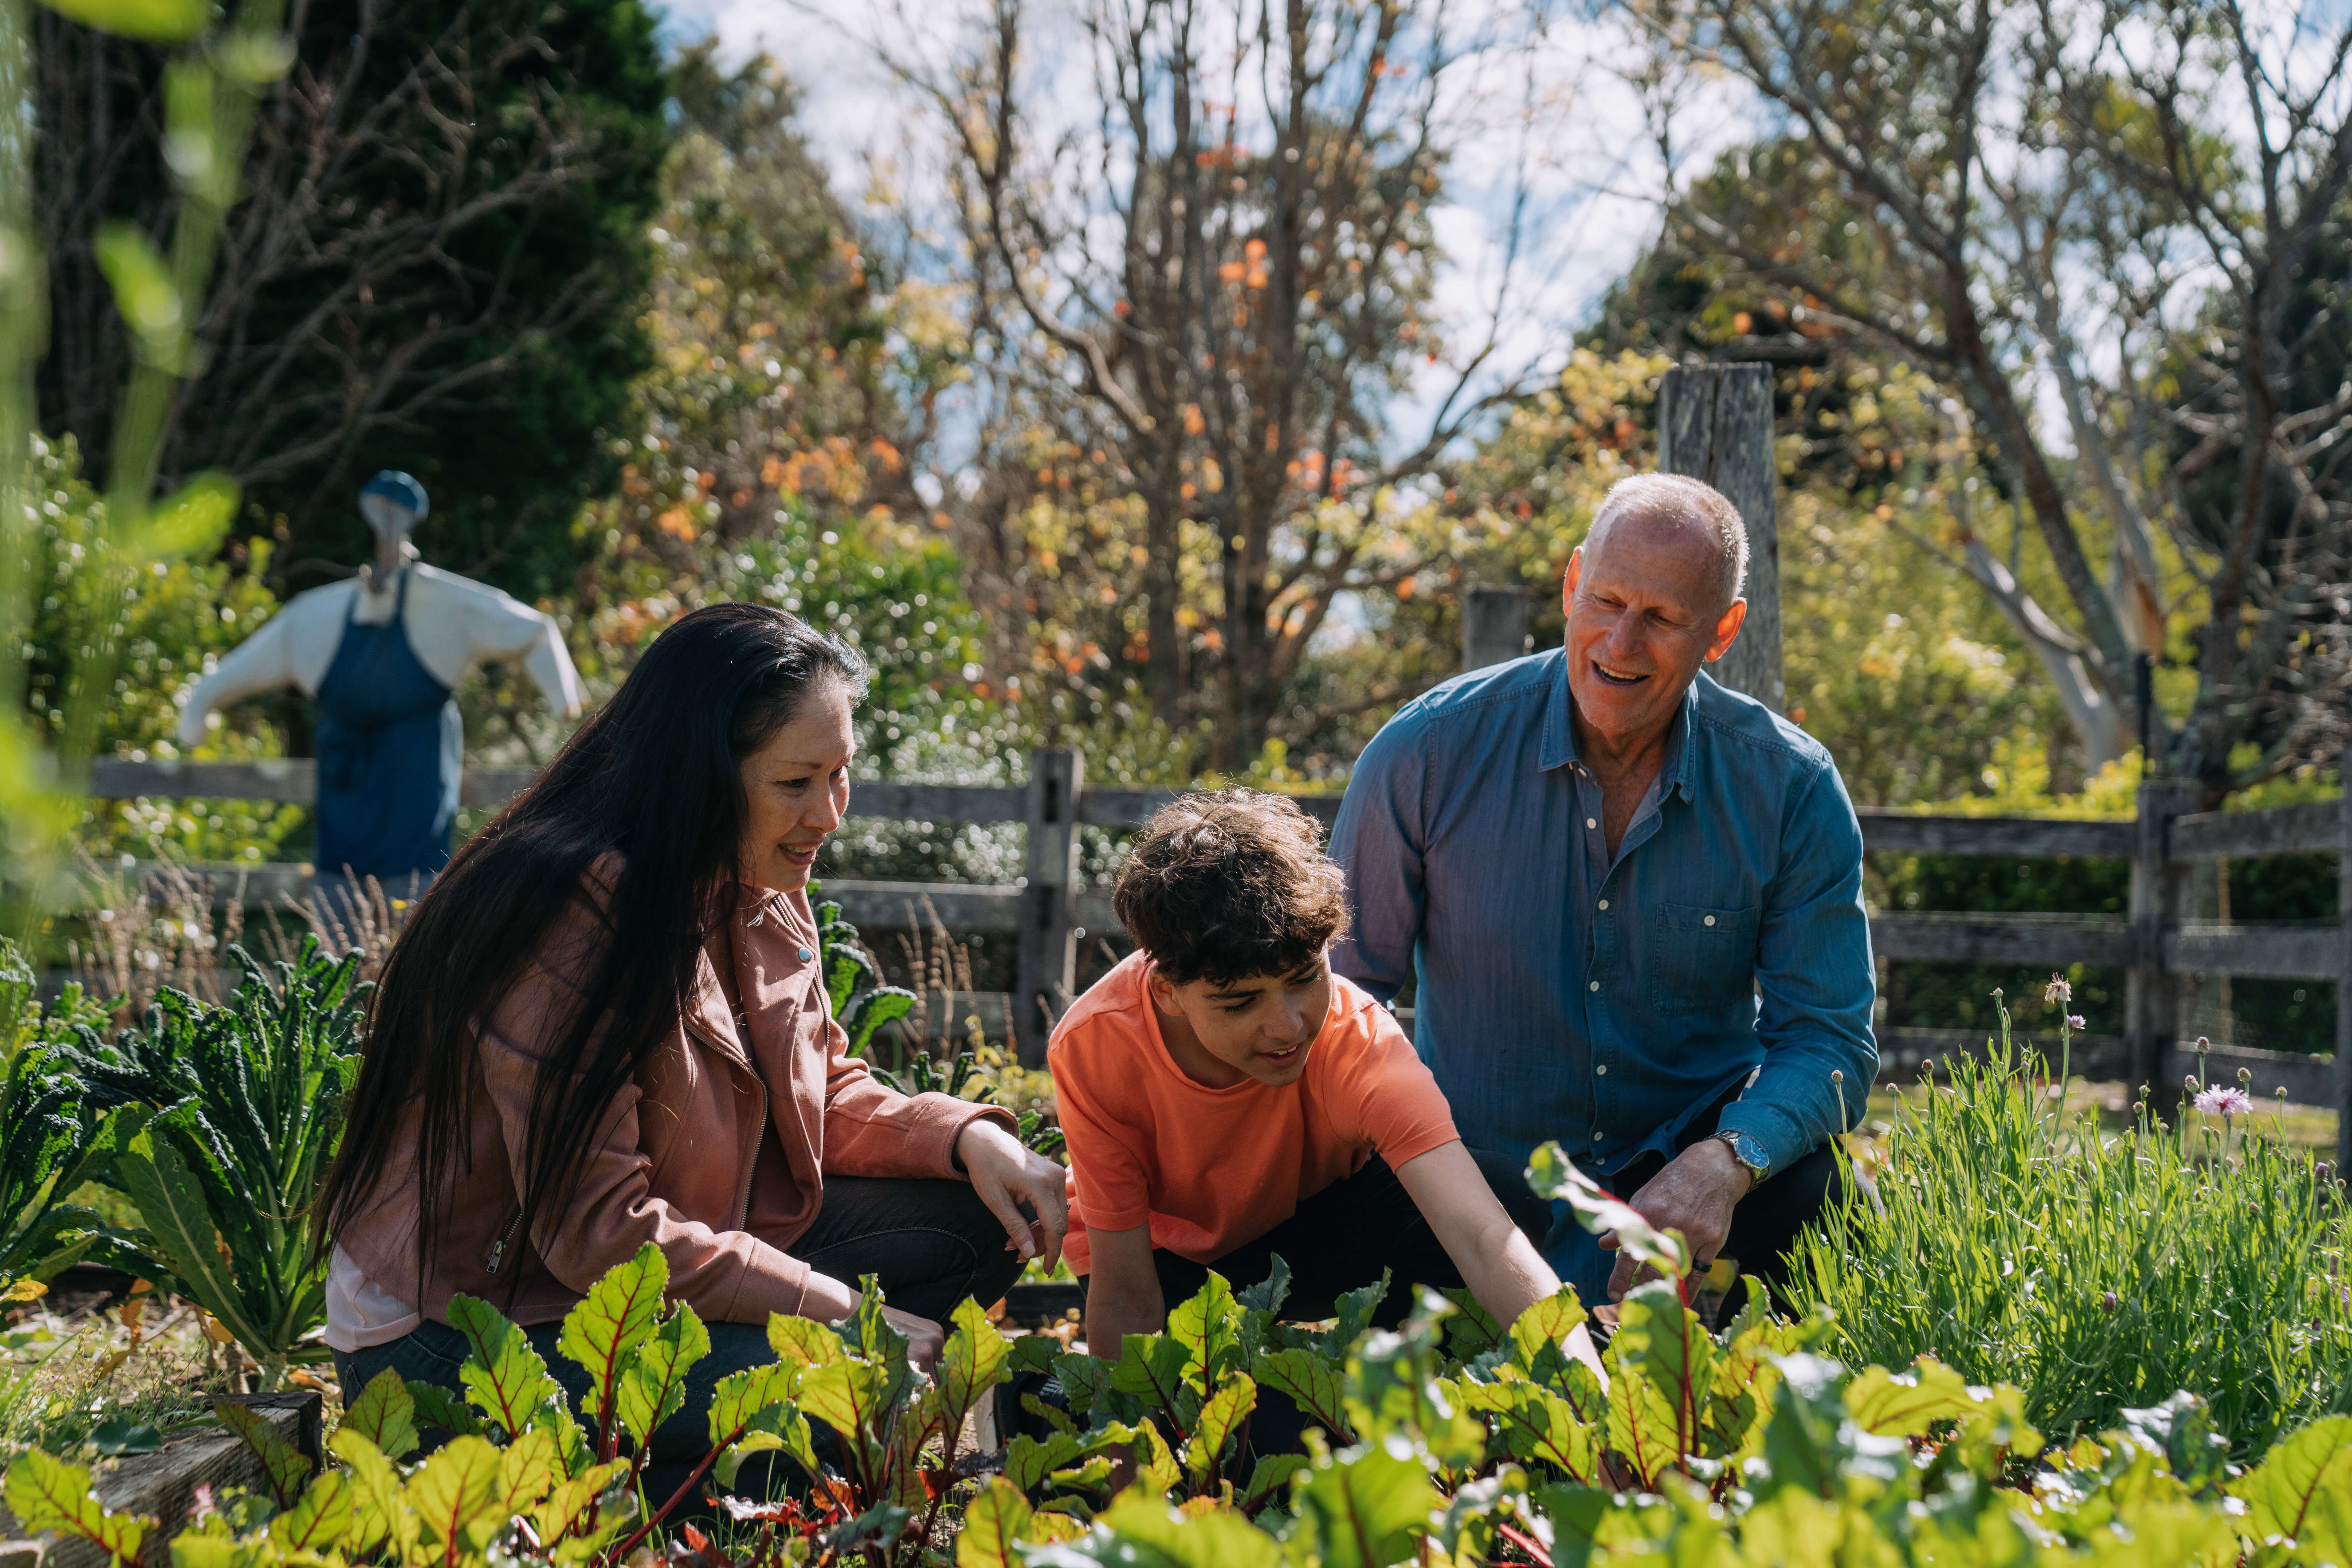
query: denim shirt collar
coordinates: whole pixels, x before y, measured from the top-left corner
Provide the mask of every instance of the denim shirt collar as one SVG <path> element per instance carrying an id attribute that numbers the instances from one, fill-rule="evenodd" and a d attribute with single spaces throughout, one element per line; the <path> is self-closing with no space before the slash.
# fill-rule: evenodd
<path id="1" fill-rule="evenodd" d="M 1695 722 L 1700 682 L 1709 678 L 1701 670 L 1687 688 L 1668 731 L 1666 754 L 1660 776 L 1672 781 L 1664 792 L 1678 790 L 1685 801 L 1696 801 L 1699 769 L 1699 730 Z M 1546 705 L 1542 740 L 1538 761 L 1538 771 L 1550 771 L 1579 761 L 1572 723 L 1573 701 L 1564 650 Z"/>

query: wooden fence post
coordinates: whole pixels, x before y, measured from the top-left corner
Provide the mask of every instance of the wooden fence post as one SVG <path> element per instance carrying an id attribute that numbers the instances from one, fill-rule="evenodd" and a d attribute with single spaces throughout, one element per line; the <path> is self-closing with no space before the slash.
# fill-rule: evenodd
<path id="1" fill-rule="evenodd" d="M 1521 587 L 1478 586 L 1468 589 L 1463 602 L 1463 669 L 1467 671 L 1517 658 L 1527 652 L 1532 605 L 1530 591 Z"/>
<path id="2" fill-rule="evenodd" d="M 2186 865 L 2170 858 L 2169 842 L 2172 819 L 2193 810 L 2198 799 L 2193 781 L 2155 778 L 2142 783 L 2137 793 L 2137 815 L 2129 889 L 2133 962 L 2128 971 L 2125 1037 L 2131 1089 L 2145 1085 L 2149 1089 L 2151 1111 L 2160 1114 L 2179 1099 L 2181 1083 L 2170 1068 L 2179 1029 L 2179 985 L 2164 964 L 2164 942 L 2168 931 L 2178 926 Z"/>
<path id="3" fill-rule="evenodd" d="M 1738 510 L 1748 531 L 1749 560 L 1745 594 L 1749 607 L 1738 641 L 1709 671 L 1720 684 L 1755 697 L 1777 711 L 1786 710 L 1778 566 L 1773 385 L 1769 366 L 1759 362 L 1670 368 L 1661 383 L 1657 413 L 1658 471 L 1699 479 L 1723 493 Z"/>
<path id="4" fill-rule="evenodd" d="M 2334 1096 L 2338 1121 L 2336 1174 L 2340 1181 L 2352 1167 L 2352 746 L 2339 752 L 2340 801 L 2339 805 L 2338 889 L 2339 973 L 2336 984 Z"/>
<path id="5" fill-rule="evenodd" d="M 1083 787 L 1082 754 L 1066 747 L 1033 750 L 1025 807 L 1026 837 L 1025 873 L 1010 1024 L 1024 1065 L 1042 1067 L 1055 1010 L 1075 986 L 1075 942 L 1072 925 L 1072 893 L 1077 876 L 1077 797 Z"/>

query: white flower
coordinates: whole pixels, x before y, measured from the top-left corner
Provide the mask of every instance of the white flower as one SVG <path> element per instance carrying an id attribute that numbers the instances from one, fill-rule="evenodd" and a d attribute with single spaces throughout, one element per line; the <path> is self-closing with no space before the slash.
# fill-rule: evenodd
<path id="1" fill-rule="evenodd" d="M 2194 1102 L 2195 1109 L 2208 1115 L 2219 1114 L 2226 1119 L 2242 1114 L 2251 1115 L 2252 1104 L 2250 1095 L 2243 1089 L 2217 1087 L 2199 1092 Z"/>
<path id="2" fill-rule="evenodd" d="M 2071 985 L 2059 973 L 2053 972 L 2044 992 L 2044 1004 L 2056 1005 L 2071 1002 Z"/>

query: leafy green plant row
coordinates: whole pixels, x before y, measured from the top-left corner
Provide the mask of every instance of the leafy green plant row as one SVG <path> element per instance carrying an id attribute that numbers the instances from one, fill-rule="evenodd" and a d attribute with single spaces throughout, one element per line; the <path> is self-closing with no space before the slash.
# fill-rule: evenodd
<path id="1" fill-rule="evenodd" d="M 83 1258 L 118 1264 L 194 1302 L 218 1321 L 259 1364 L 263 1388 L 275 1388 L 289 1367 L 328 1357 L 315 1335 L 324 1320 L 324 1273 L 312 1203 L 340 1140 L 344 1104 L 359 1068 L 362 994 L 357 952 L 331 960 L 312 939 L 272 973 L 238 947 L 229 951 L 246 976 L 227 1006 L 212 1006 L 173 990 L 162 993 L 142 1025 L 109 1040 L 100 1031 L 105 1015 L 70 994 L 58 1010 L 25 1024 L 0 1090 L 0 1280 L 42 1281 Z M 139 1226 L 118 1229 L 68 1199 L 91 1181 L 118 1191 L 138 1210 Z M 0 977 L 0 1005 L 11 999 Z"/>
<path id="2" fill-rule="evenodd" d="M 1572 1289 L 1538 1304 L 1505 1331 L 1466 1300 L 1426 1291 L 1398 1331 L 1367 1328 L 1386 1280 L 1352 1294 L 1325 1325 L 1281 1322 L 1282 1274 L 1238 1296 L 1219 1277 L 1108 1363 L 1037 1337 L 1009 1342 L 967 1301 L 931 1376 L 913 1369 L 870 1281 L 857 1314 L 835 1328 L 778 1316 L 768 1326 L 775 1360 L 718 1382 L 694 1477 L 667 1498 L 644 1494 L 647 1437 L 678 1410 L 709 1334 L 689 1307 L 663 1305 L 666 1266 L 651 1247 L 607 1276 L 563 1322 L 560 1346 L 590 1377 L 577 1413 L 521 1331 L 483 1303 L 460 1297 L 450 1318 L 470 1343 L 462 1398 L 386 1373 L 358 1393 L 331 1445 L 341 1466 L 319 1477 L 257 1423 L 245 1423 L 272 1477 L 268 1495 L 231 1500 L 171 1544 L 175 1568 L 624 1563 L 661 1530 L 669 1561 L 712 1568 L 912 1563 L 1367 1568 L 1404 1563 L 2046 1563 L 2103 1561 L 2274 1564 L 2352 1561 L 2352 1417 L 2330 1417 L 2290 1434 L 2252 1468 L 2234 1468 L 2206 1402 L 2189 1394 L 2129 1412 L 2101 1436 L 2054 1447 L 2026 1420 L 2017 1387 L 1973 1384 L 1938 1362 L 1855 1371 L 1818 1352 L 1829 1323 L 1773 1320 L 1754 1290 L 1734 1323 L 1712 1334 L 1685 1304 L 1688 1256 L 1546 1149 L 1530 1174 L 1660 1272 L 1631 1292 L 1603 1354 L 1592 1357 Z M 75 1466 L 27 1453 L 6 1474 L 7 1502 L 28 1525 L 81 1537 L 126 1561 L 144 1545 L 155 1521 L 104 1513 Z M 1053 1430 L 984 1457 L 962 1452 L 964 1417 L 1022 1367 L 1049 1372 L 1068 1408 L 1033 1403 Z M 664 1527 L 700 1483 L 734 1489 L 759 1456 L 779 1456 L 800 1483 L 791 1494 L 723 1492 L 724 1528 Z M 1252 1413 L 1273 1392 L 1297 1401 L 1315 1421 L 1303 1452 L 1245 1461 Z M 410 1459 L 428 1425 L 454 1435 L 422 1462 Z"/>
<path id="3" fill-rule="evenodd" d="M 2092 1113 L 2066 1114 L 2065 1071 L 2054 1087 L 2027 1070 L 2001 1006 L 2000 1035 L 1987 1061 L 1953 1060 L 1949 1087 L 1897 1105 L 1885 1166 L 1868 1191 L 1806 1235 L 1791 1288 L 1832 1314 L 1823 1348 L 1855 1364 L 1901 1365 L 1930 1354 L 1973 1382 L 2015 1384 L 2033 1424 L 2060 1436 L 2112 1428 L 2127 1407 L 2151 1405 L 2183 1388 L 2206 1398 L 2241 1459 L 2263 1453 L 2282 1432 L 2322 1415 L 2352 1414 L 2352 1282 L 2347 1207 L 2333 1174 L 2271 1132 L 2242 1090 L 2205 1094 L 2210 1113 L 2184 1103 L 2176 1127 L 2162 1127 L 2143 1102 L 2129 1131 L 2103 1132 Z M 2053 975 L 2049 998 L 2063 1011 L 2066 984 Z"/>

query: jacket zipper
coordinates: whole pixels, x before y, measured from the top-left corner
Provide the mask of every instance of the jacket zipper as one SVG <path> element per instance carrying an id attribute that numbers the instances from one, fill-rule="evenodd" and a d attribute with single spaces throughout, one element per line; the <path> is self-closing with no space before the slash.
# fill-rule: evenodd
<path id="1" fill-rule="evenodd" d="M 500 1268 L 504 1252 L 514 1238 L 522 1220 L 522 1210 L 519 1205 L 512 1218 L 494 1244 L 485 1262 L 485 1272 L 495 1275 Z"/>

